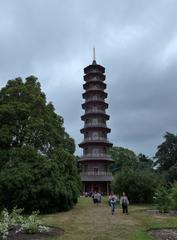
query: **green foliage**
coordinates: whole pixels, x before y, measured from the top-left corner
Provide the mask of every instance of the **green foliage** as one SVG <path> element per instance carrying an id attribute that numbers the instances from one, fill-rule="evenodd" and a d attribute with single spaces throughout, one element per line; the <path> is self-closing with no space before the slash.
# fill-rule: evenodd
<path id="1" fill-rule="evenodd" d="M 6 239 L 8 234 L 10 219 L 10 217 L 8 213 L 7 209 L 5 209 L 1 212 L 0 217 L 0 235 L 4 238 L 2 239 Z"/>
<path id="2" fill-rule="evenodd" d="M 170 189 L 164 186 L 160 186 L 157 191 L 155 195 L 155 201 L 157 205 L 158 209 L 161 213 L 165 213 L 168 212 L 171 206 L 170 190 Z"/>
<path id="3" fill-rule="evenodd" d="M 152 169 L 153 163 L 152 159 L 151 159 L 143 154 L 139 154 L 138 157 L 133 151 L 126 148 L 120 147 L 113 147 L 110 151 L 111 156 L 114 161 L 111 168 L 113 173 L 114 173 L 123 169 L 125 170 L 132 169 L 136 170 L 138 169 L 143 170 Z"/>
<path id="4" fill-rule="evenodd" d="M 20 209 L 14 208 L 12 212 L 10 214 L 5 208 L 2 212 L 1 210 L 0 221 L 0 235 L 1 235 L 3 239 L 7 239 L 8 234 L 11 229 L 15 230 L 16 232 L 20 232 L 30 233 L 30 234 L 48 230 L 47 229 L 47 228 L 43 226 L 41 226 L 41 222 L 38 218 L 39 211 L 33 213 L 27 217 L 26 217 L 22 215 L 21 214 L 23 210 L 24 209 Z"/>
<path id="5" fill-rule="evenodd" d="M 154 193 L 159 183 L 159 178 L 157 174 L 156 174 L 152 171 L 144 171 L 128 169 L 128 170 L 123 169 L 115 175 L 112 185 L 113 190 L 121 196 L 122 192 L 126 192 L 128 196 L 131 203 L 151 203 L 153 200 Z"/>
<path id="6" fill-rule="evenodd" d="M 55 113 L 52 103 L 47 103 L 45 95 L 42 91 L 36 77 L 32 76 L 25 79 L 24 83 L 21 78 L 8 81 L 7 85 L 0 90 L 0 180 L 0 208 L 5 208 L 12 209 L 15 205 L 19 208 L 24 208 L 24 211 L 29 212 L 39 209 L 42 212 L 52 212 L 70 209 L 77 201 L 80 189 L 80 182 L 77 171 L 73 154 L 75 150 L 74 140 L 66 133 L 63 124 L 63 118 Z"/>
<path id="7" fill-rule="evenodd" d="M 149 169 L 149 170 L 153 168 L 153 160 L 145 155 L 141 153 L 138 155 L 138 169 L 145 170 Z"/>
<path id="8" fill-rule="evenodd" d="M 167 171 L 177 164 L 177 158 L 176 160 L 177 152 L 177 135 L 172 134 L 167 132 L 164 137 L 165 139 L 165 140 L 162 144 L 158 146 L 158 149 L 155 155 L 155 166 L 161 171 Z M 176 174 L 175 174 L 174 179 L 176 179 Z M 175 173 L 175 171 L 173 172 Z"/>
<path id="9" fill-rule="evenodd" d="M 18 206 L 18 208 L 23 208 L 27 212 L 39 209 L 42 212 L 51 212 L 65 210 L 69 209 L 76 203 L 80 188 L 76 167 L 74 164 L 74 156 L 62 149 L 57 150 L 48 158 L 37 153 L 32 148 L 24 147 L 19 149 L 14 157 L 16 160 L 11 163 L 7 162 L 0 172 L 0 193 L 1 197 L 0 202 L 1 206 L 10 209 L 14 206 Z"/>
<path id="10" fill-rule="evenodd" d="M 22 78 L 16 78 L 18 79 L 8 81 L 6 87 L 2 88 L 0 92 L 0 120 L 1 124 L 0 129 L 0 146 L 1 150 L 8 149 L 15 147 L 21 147 L 25 145 L 33 147 L 41 152 L 41 153 L 46 154 L 53 150 L 54 148 L 61 147 L 68 150 L 70 153 L 74 153 L 75 147 L 74 142 L 65 131 L 63 125 L 63 118 L 55 113 L 52 103 L 46 103 L 46 96 L 41 90 L 39 82 L 37 82 L 37 78 L 33 76 L 29 76 L 23 84 Z"/>
<path id="11" fill-rule="evenodd" d="M 31 215 L 26 218 L 24 218 L 24 222 L 21 224 L 21 228 L 22 228 L 24 232 L 29 233 L 31 234 L 36 233 L 39 231 L 39 226 L 41 225 L 41 221 L 37 218 L 38 213 L 39 214 L 38 210 L 37 212 L 33 212 L 32 215 Z"/>
<path id="12" fill-rule="evenodd" d="M 130 168 L 135 170 L 138 165 L 138 160 L 136 154 L 132 151 L 128 149 L 121 147 L 114 147 L 110 149 L 110 152 L 111 156 L 114 161 L 113 165 L 112 166 L 112 171 L 115 172 L 120 171 L 122 169 Z"/>
<path id="13" fill-rule="evenodd" d="M 177 182 L 175 182 L 172 187 L 170 193 L 171 204 L 171 208 L 174 210 L 177 210 Z"/>

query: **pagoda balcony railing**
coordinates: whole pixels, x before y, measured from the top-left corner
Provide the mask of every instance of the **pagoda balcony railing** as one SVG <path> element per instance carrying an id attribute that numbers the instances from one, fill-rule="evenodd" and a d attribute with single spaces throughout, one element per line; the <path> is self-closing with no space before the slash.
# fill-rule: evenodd
<path id="1" fill-rule="evenodd" d="M 107 128 L 107 125 L 104 123 L 87 123 L 84 125 L 84 129 L 86 127 L 102 127 Z"/>
<path id="2" fill-rule="evenodd" d="M 86 102 L 89 101 L 101 101 L 105 102 L 106 101 L 102 98 L 98 97 L 91 97 L 93 98 L 88 98 L 87 97 Z"/>
<path id="3" fill-rule="evenodd" d="M 81 156 L 80 160 L 81 160 L 85 159 L 83 160 L 91 159 L 95 160 L 101 158 L 102 158 L 106 160 L 110 160 L 111 162 L 112 159 L 110 155 L 102 153 L 97 153 L 99 154 L 86 154 L 82 156 Z"/>
<path id="4" fill-rule="evenodd" d="M 106 114 L 105 110 L 100 110 L 102 109 L 98 110 L 100 109 L 90 109 L 88 110 L 87 111 L 86 109 L 85 114 L 90 113 L 101 113 Z"/>
<path id="5" fill-rule="evenodd" d="M 103 137 L 86 137 L 88 138 L 84 138 L 83 141 L 83 142 L 92 141 L 100 141 L 109 142 L 107 138 Z"/>
<path id="6" fill-rule="evenodd" d="M 89 78 L 87 78 L 86 82 L 99 82 L 97 81 L 101 82 L 105 81 L 99 78 L 91 77 Z"/>
<path id="7" fill-rule="evenodd" d="M 85 91 L 92 90 L 99 90 L 103 91 L 105 90 L 101 87 L 95 87 L 97 86 L 93 87 L 93 86 L 89 88 Z"/>
<path id="8" fill-rule="evenodd" d="M 83 176 L 112 176 L 112 173 L 111 172 L 101 171 L 96 172 L 92 171 L 88 171 L 84 172 L 81 172 L 80 175 Z"/>

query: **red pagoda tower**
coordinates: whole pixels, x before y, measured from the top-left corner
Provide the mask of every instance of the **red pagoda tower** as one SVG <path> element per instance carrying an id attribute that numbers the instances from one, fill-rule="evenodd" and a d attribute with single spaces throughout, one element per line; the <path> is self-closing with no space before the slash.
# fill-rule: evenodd
<path id="1" fill-rule="evenodd" d="M 109 194 L 110 190 L 110 184 L 112 180 L 112 174 L 110 171 L 110 166 L 113 161 L 109 153 L 109 148 L 112 147 L 112 143 L 109 142 L 107 135 L 111 130 L 107 127 L 106 122 L 109 118 L 105 111 L 108 107 L 108 105 L 105 101 L 107 94 L 104 90 L 106 89 L 105 78 L 105 68 L 102 66 L 97 64 L 94 56 L 92 64 L 84 68 L 84 79 L 85 83 L 83 86 L 85 92 L 82 94 L 85 101 L 82 105 L 82 107 L 85 111 L 84 115 L 81 116 L 81 118 L 84 122 L 84 127 L 80 130 L 83 135 L 84 133 L 84 139 L 79 145 L 83 150 L 83 155 L 80 159 L 81 171 L 81 180 L 83 184 L 83 192 L 92 192 L 96 191 L 105 194 Z"/>

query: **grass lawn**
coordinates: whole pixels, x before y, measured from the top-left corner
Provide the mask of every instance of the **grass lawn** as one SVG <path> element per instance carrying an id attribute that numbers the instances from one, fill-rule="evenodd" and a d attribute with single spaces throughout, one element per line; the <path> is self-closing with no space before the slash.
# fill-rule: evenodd
<path id="1" fill-rule="evenodd" d="M 151 215 L 146 213 L 145 211 L 152 208 L 152 206 L 129 206 L 129 215 L 123 215 L 119 204 L 117 209 L 115 215 L 111 215 L 111 210 L 107 203 L 107 198 L 103 199 L 102 203 L 97 206 L 93 206 L 92 199 L 83 197 L 78 200 L 79 201 L 75 208 L 67 212 L 42 216 L 42 220 L 45 225 L 54 226 L 59 227 L 64 229 L 65 233 L 63 236 L 56 238 L 48 238 L 54 240 L 107 240 L 147 240 L 154 239 L 147 235 L 145 230 L 152 228 L 177 228 L 177 217 L 157 216 Z"/>

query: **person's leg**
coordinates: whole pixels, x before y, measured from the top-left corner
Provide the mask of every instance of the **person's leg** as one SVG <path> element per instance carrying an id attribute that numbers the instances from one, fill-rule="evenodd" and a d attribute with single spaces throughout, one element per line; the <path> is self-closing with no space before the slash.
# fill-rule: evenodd
<path id="1" fill-rule="evenodd" d="M 122 206 L 123 213 L 125 213 L 125 208 L 123 203 Z"/>
<path id="2" fill-rule="evenodd" d="M 111 208 L 112 216 L 114 213 L 114 209 L 115 211 L 114 207 L 115 209 L 114 203 L 111 203 Z"/>
<path id="3" fill-rule="evenodd" d="M 127 206 L 126 204 L 125 209 L 126 214 L 128 214 L 128 204 Z"/>

